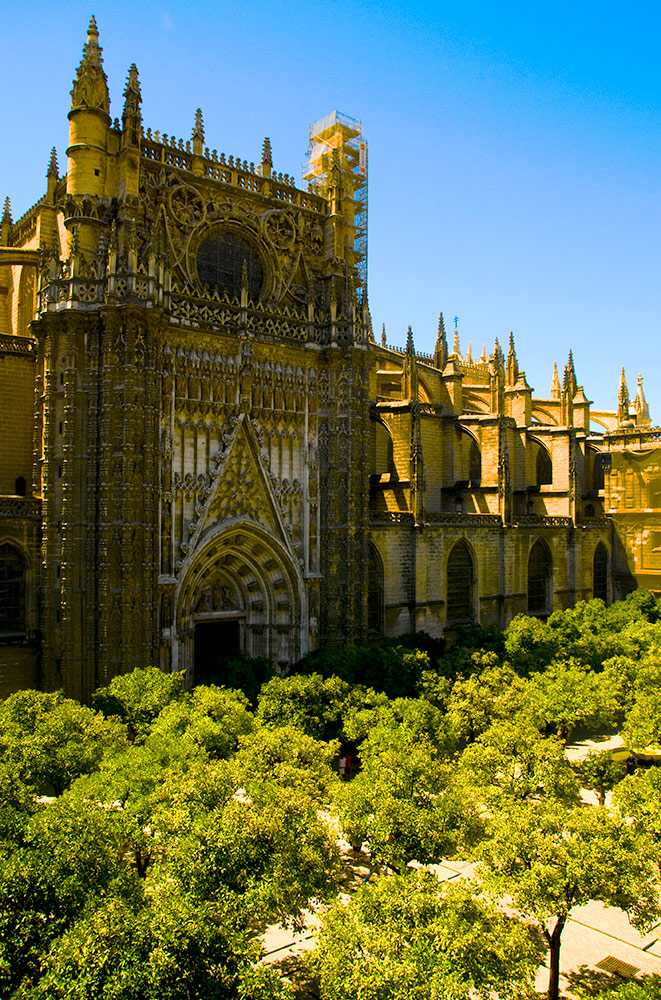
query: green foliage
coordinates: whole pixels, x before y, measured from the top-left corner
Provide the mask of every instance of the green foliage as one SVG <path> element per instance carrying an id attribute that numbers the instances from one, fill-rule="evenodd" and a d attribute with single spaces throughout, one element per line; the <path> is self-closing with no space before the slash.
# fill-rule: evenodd
<path id="1" fill-rule="evenodd" d="M 650 926 L 659 915 L 659 875 L 651 842 L 630 825 L 597 806 L 578 806 L 569 808 L 557 800 L 517 802 L 494 813 L 489 824 L 489 835 L 479 848 L 483 862 L 480 873 L 486 887 L 492 890 L 497 898 L 509 897 L 517 911 L 536 920 L 542 929 L 551 953 L 551 970 L 549 996 L 558 996 L 559 957 L 562 932 L 572 907 L 596 900 L 624 909 L 634 925 L 643 928 Z"/>
<path id="2" fill-rule="evenodd" d="M 612 753 L 607 750 L 588 754 L 587 758 L 578 765 L 576 770 L 582 786 L 595 791 L 601 805 L 605 805 L 606 793 L 625 777 L 626 771 L 625 763 L 614 760 Z"/>
<path id="3" fill-rule="evenodd" d="M 379 645 L 359 646 L 355 645 L 337 649 L 322 649 L 304 658 L 297 666 L 297 673 L 319 673 L 325 677 L 337 676 L 351 684 L 358 684 L 385 693 L 390 697 L 404 697 L 415 696 L 424 670 L 430 668 L 429 654 L 419 650 L 409 650 L 404 647 L 384 643 Z"/>
<path id="4" fill-rule="evenodd" d="M 619 691 L 610 674 L 595 673 L 581 663 L 574 660 L 555 661 L 543 671 L 532 676 L 526 686 L 523 710 L 540 730 L 554 732 L 566 741 L 578 728 L 590 733 L 615 728 L 619 715 Z"/>
<path id="5" fill-rule="evenodd" d="M 591 988 L 586 991 L 578 988 L 575 994 L 578 1000 L 657 1000 L 661 994 L 661 976 L 657 975 L 647 976 L 640 980 L 623 982 L 615 979 L 611 985 L 604 987 L 603 991 L 596 992 Z"/>
<path id="6" fill-rule="evenodd" d="M 232 761 L 232 767 L 238 783 L 250 793 L 263 782 L 268 780 L 280 787 L 301 789 L 313 800 L 321 805 L 327 803 L 338 781 L 333 764 L 339 755 L 339 745 L 335 742 L 324 742 L 316 740 L 297 729 L 285 726 L 276 729 L 261 727 L 251 734 L 241 738 L 238 751 Z"/>
<path id="7" fill-rule="evenodd" d="M 525 682 L 517 676 L 511 667 L 507 666 L 492 666 L 465 678 L 460 676 L 453 686 L 447 701 L 447 717 L 449 728 L 461 746 L 465 746 L 472 742 L 496 720 L 510 718 L 520 710 L 524 700 Z"/>
<path id="8" fill-rule="evenodd" d="M 50 694 L 28 690 L 15 693 L 0 704 L 0 753 L 5 764 L 15 769 L 16 775 L 37 792 L 43 794 L 60 794 L 75 778 L 96 769 L 104 754 L 116 752 L 127 744 L 126 728 L 118 720 L 108 719 L 70 699 L 66 699 L 61 692 Z"/>
<path id="9" fill-rule="evenodd" d="M 534 617 L 521 614 L 514 617 L 505 630 L 505 656 L 519 675 L 526 676 L 544 669 L 561 652 L 555 637 L 548 624 Z"/>
<path id="10" fill-rule="evenodd" d="M 159 742 L 180 741 L 194 752 L 194 748 L 201 748 L 212 758 L 227 758 L 237 749 L 239 737 L 252 731 L 254 727 L 253 717 L 248 708 L 248 701 L 243 693 L 213 686 L 199 686 L 164 707 L 151 726 L 147 741 L 151 747 Z"/>
<path id="11" fill-rule="evenodd" d="M 544 738 L 534 726 L 523 717 L 512 721 L 500 720 L 494 723 L 471 745 L 461 755 L 459 767 L 462 780 L 476 788 L 483 799 L 492 807 L 499 807 L 509 802 L 545 798 L 557 798 L 570 803 L 578 799 L 578 785 L 571 767 L 565 758 L 563 743 L 556 737 Z"/>
<path id="12" fill-rule="evenodd" d="M 126 723 L 131 739 L 143 738 L 150 726 L 165 706 L 181 697 L 184 691 L 185 677 L 184 672 L 168 673 L 156 667 L 149 667 L 142 669 L 136 669 L 129 673 L 114 677 L 108 686 L 97 689 L 92 698 L 92 704 L 106 716 L 116 716 Z"/>
<path id="13" fill-rule="evenodd" d="M 285 678 L 276 677 L 267 682 L 262 688 L 258 698 L 257 719 L 265 725 L 274 727 L 291 726 L 318 740 L 330 740 L 340 738 L 343 726 L 343 717 L 351 702 L 359 699 L 359 690 L 337 676 L 325 677 L 318 673 L 306 675 L 296 674 Z"/>
<path id="14" fill-rule="evenodd" d="M 661 657 L 656 655 L 640 664 L 634 685 L 633 702 L 627 714 L 622 732 L 623 737 L 630 747 L 642 750 L 650 746 L 661 747 L 661 699 L 659 692 L 661 685 Z"/>
<path id="15" fill-rule="evenodd" d="M 652 767 L 644 771 L 637 771 L 620 782 L 614 790 L 613 797 L 615 805 L 622 816 L 632 820 L 638 830 L 648 835 L 657 845 L 661 845 L 661 768 Z"/>
<path id="16" fill-rule="evenodd" d="M 424 698 L 408 698 L 388 699 L 384 697 L 375 705 L 366 707 L 361 706 L 348 713 L 344 726 L 344 734 L 348 739 L 357 743 L 363 740 L 376 729 L 383 731 L 390 729 L 400 729 L 405 731 L 413 738 L 427 738 L 437 750 L 447 753 L 454 749 L 455 742 L 447 724 L 445 713 Z"/>
<path id="17" fill-rule="evenodd" d="M 503 1000 L 519 1000 L 534 996 L 533 983 L 541 949 L 534 935 L 524 926 L 474 894 L 465 886 L 444 886 L 425 872 L 379 878 L 358 890 L 348 904 L 336 903 L 323 917 L 316 948 L 309 960 L 318 978 L 320 1000 L 380 1000 L 387 997 L 410 998 L 417 1000 L 464 1000 L 469 995 L 477 1000 L 486 1000 L 496 994 Z"/>
<path id="18" fill-rule="evenodd" d="M 342 831 L 351 844 L 359 844 L 367 840 L 373 860 L 399 870 L 410 861 L 435 862 L 456 852 L 459 846 L 473 839 L 480 829 L 476 803 L 468 790 L 452 780 L 454 769 L 448 759 L 442 757 L 430 739 L 423 734 L 413 734 L 408 728 L 385 725 L 373 729 L 361 747 L 362 769 L 353 780 L 338 787 L 336 800 Z"/>

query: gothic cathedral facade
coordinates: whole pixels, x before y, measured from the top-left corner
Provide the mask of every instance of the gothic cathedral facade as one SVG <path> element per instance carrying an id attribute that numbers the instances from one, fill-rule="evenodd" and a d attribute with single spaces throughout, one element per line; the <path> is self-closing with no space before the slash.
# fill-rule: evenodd
<path id="1" fill-rule="evenodd" d="M 317 647 L 421 630 L 436 636 L 467 622 L 502 625 L 520 611 L 543 615 L 593 595 L 609 601 L 639 584 L 661 591 L 661 472 L 658 430 L 652 428 L 641 382 L 632 401 L 622 375 L 616 411 L 592 411 L 570 358 L 543 400 L 532 395 L 513 343 L 476 357 L 461 350 L 457 331 L 450 347 L 441 317 L 433 356 L 416 352 L 411 331 L 401 348 L 373 335 L 356 224 L 358 205 L 355 165 L 342 145 L 326 149 L 306 191 L 274 168 L 268 138 L 256 164 L 206 148 L 201 111 L 186 142 L 142 127 L 140 83 L 135 65 L 128 72 L 121 120 L 112 120 L 97 28 L 92 18 L 71 94 L 66 176 L 61 177 L 52 151 L 45 195 L 14 224 L 6 202 L 0 247 L 0 695 L 21 686 L 61 687 L 82 700 L 115 674 L 150 663 L 189 671 L 192 680 L 221 679 L 223 658 L 235 655 L 266 657 L 285 667 Z M 345 127 L 330 115 L 337 135 Z"/>

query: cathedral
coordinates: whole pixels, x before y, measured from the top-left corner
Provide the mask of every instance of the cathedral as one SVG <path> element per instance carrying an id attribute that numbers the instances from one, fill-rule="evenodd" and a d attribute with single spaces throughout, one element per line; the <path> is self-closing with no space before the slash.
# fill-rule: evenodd
<path id="1" fill-rule="evenodd" d="M 622 371 L 614 411 L 593 410 L 570 356 L 542 398 L 528 384 L 512 337 L 474 356 L 440 316 L 433 355 L 416 350 L 411 329 L 397 347 L 372 329 L 366 283 L 366 147 L 359 124 L 335 112 L 312 127 L 306 189 L 275 168 L 268 137 L 255 163 L 207 147 L 201 110 L 186 140 L 144 127 L 137 67 L 128 70 L 120 119 L 112 118 L 97 25 L 92 17 L 71 92 L 66 172 L 62 177 L 52 150 L 43 197 L 16 221 L 6 200 L 0 233 L 0 696 L 22 687 L 60 688 L 83 700 L 115 674 L 149 664 L 187 671 L 191 681 L 222 681 L 223 663 L 231 656 L 267 657 L 284 669 L 315 648 L 419 631 L 439 637 L 464 624 L 504 625 L 518 612 L 542 616 L 594 596 L 610 602 L 638 585 L 661 592 L 661 430 L 652 426 L 641 377 L 631 397 Z"/>

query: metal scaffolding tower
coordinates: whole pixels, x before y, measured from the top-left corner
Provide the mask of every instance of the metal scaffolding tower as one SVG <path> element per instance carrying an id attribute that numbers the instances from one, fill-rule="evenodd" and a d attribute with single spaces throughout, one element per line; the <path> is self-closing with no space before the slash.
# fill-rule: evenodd
<path id="1" fill-rule="evenodd" d="M 308 164 L 304 175 L 311 189 L 323 191 L 328 187 L 332 167 L 336 162 L 340 169 L 345 193 L 349 191 L 351 203 L 347 211 L 347 225 L 350 232 L 350 244 L 347 248 L 352 253 L 357 282 L 357 293 L 359 301 L 363 302 L 367 291 L 368 243 L 368 153 L 361 122 L 336 110 L 310 126 L 309 135 Z"/>

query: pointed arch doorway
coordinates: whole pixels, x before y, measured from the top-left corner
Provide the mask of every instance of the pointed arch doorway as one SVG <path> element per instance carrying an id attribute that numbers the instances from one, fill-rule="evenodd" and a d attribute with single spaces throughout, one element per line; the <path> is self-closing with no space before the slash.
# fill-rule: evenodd
<path id="1" fill-rule="evenodd" d="M 304 589 L 300 571 L 285 546 L 259 525 L 248 521 L 236 521 L 213 530 L 192 557 L 177 590 L 175 606 L 175 647 L 172 654 L 175 669 L 186 669 L 195 683 L 223 683 L 224 665 L 235 656 L 265 657 L 282 667 L 293 662 L 307 651 Z"/>

